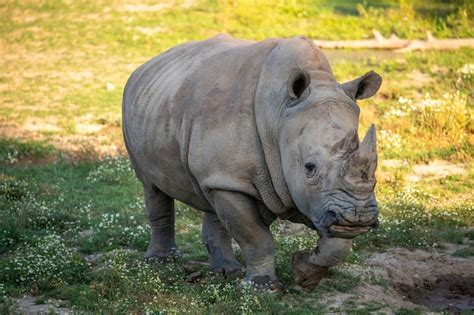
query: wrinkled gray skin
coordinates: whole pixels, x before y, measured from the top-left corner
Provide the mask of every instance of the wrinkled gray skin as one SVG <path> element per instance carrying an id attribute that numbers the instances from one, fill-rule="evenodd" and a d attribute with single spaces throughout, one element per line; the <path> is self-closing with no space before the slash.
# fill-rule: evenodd
<path id="1" fill-rule="evenodd" d="M 321 237 L 319 247 L 308 260 L 321 266 L 331 266 L 339 262 L 350 248 L 352 238 L 377 224 L 377 207 L 373 191 L 375 184 L 374 174 L 377 162 L 374 126 L 360 144 L 357 133 L 359 110 L 355 100 L 373 96 L 382 84 L 380 76 L 371 71 L 349 83 L 337 84 L 325 55 L 310 41 L 302 36 L 289 39 L 271 39 L 260 42 L 237 40 L 223 34 L 207 40 L 192 42 L 177 46 L 149 61 L 135 71 L 126 84 L 123 100 L 123 129 L 126 146 L 136 174 L 143 184 L 147 213 L 151 229 L 151 238 L 146 257 L 170 257 L 176 254 L 174 226 L 174 198 L 204 212 L 202 238 L 210 254 L 211 269 L 226 275 L 242 269 L 231 248 L 231 238 L 235 239 L 242 249 L 246 264 L 246 280 L 259 284 L 278 284 L 274 263 L 274 242 L 269 226 L 277 217 L 304 224 L 318 231 Z"/>

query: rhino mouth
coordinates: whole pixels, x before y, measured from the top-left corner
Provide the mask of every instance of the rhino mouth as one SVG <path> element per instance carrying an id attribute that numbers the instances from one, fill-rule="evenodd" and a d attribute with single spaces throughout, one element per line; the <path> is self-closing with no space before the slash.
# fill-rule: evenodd
<path id="1" fill-rule="evenodd" d="M 375 228 L 375 226 L 347 226 L 334 224 L 330 226 L 329 225 L 328 229 L 330 236 L 334 237 L 338 237 L 345 238 L 349 237 L 351 238 L 368 232 L 373 228 Z"/>
<path id="2" fill-rule="evenodd" d="M 378 227 L 379 221 L 376 215 L 368 222 L 359 222 L 350 224 L 345 220 L 341 220 L 340 216 L 331 211 L 328 211 L 322 220 L 315 224 L 316 228 L 322 235 L 330 237 L 347 238 L 353 238 L 357 236 L 362 234 L 367 233 L 371 230 Z"/>

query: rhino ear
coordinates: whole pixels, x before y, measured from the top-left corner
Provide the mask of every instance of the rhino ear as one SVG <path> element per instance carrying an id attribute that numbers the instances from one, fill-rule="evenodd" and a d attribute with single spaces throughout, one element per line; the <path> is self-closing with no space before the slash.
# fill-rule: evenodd
<path id="1" fill-rule="evenodd" d="M 304 93 L 307 89 L 310 83 L 310 77 L 309 73 L 305 70 L 301 69 L 293 69 L 290 73 L 288 84 L 288 93 L 291 98 L 296 99 L 301 98 Z"/>
<path id="2" fill-rule="evenodd" d="M 379 89 L 381 85 L 382 81 L 381 76 L 373 71 L 370 71 L 362 76 L 354 80 L 342 84 L 343 89 L 348 96 L 355 100 L 358 99 L 363 99 L 368 98 L 374 95 Z"/>

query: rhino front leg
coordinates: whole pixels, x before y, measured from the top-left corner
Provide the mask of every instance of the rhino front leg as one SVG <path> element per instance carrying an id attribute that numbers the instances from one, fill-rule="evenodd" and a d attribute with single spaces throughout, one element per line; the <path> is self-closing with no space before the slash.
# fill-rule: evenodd
<path id="1" fill-rule="evenodd" d="M 207 249 L 210 256 L 210 267 L 213 272 L 224 275 L 239 273 L 242 267 L 235 257 L 231 245 L 232 239 L 228 232 L 224 227 L 216 214 L 209 213 L 205 213 L 202 229 L 202 239 Z"/>
<path id="2" fill-rule="evenodd" d="M 275 248 L 273 238 L 268 226 L 262 220 L 258 212 L 257 203 L 254 199 L 242 193 L 225 191 L 211 191 L 211 199 L 219 219 L 237 242 L 242 250 L 246 263 L 246 276 L 245 281 L 250 283 L 259 288 L 281 290 L 282 285 L 275 275 L 275 267 L 274 256 Z"/>
<path id="3" fill-rule="evenodd" d="M 152 184 L 144 183 L 144 193 L 146 210 L 149 223 L 151 230 L 151 236 L 148 248 L 145 254 L 145 258 L 150 258 L 155 257 L 159 259 L 165 259 L 175 257 L 178 253 L 175 241 L 175 218 L 174 199 L 165 194 Z"/>

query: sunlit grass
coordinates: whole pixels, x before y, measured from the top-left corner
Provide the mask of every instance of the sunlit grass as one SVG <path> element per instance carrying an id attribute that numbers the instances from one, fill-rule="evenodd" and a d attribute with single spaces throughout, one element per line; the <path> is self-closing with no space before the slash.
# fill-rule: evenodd
<path id="1" fill-rule="evenodd" d="M 404 1 L 400 4 L 394 1 L 370 2 L 365 6 L 349 1 L 311 1 L 296 3 L 265 1 L 250 4 L 246 2 L 203 2 L 189 6 L 185 4 L 172 6 L 166 3 L 160 5 L 113 2 L 74 2 L 67 4 L 60 1 L 49 1 L 44 3 L 26 2 L 4 2 L 0 7 L 3 17 L 0 29 L 5 57 L 0 62 L 4 71 L 1 75 L 2 88 L 0 113 L 9 137 L 13 135 L 12 129 L 21 129 L 20 136 L 48 139 L 58 144 L 66 134 L 71 144 L 79 138 L 95 141 L 88 130 L 98 130 L 94 135 L 100 134 L 104 142 L 121 146 L 120 132 L 110 132 L 120 120 L 120 103 L 123 85 L 131 71 L 146 60 L 176 44 L 190 40 L 206 38 L 219 33 L 228 33 L 237 37 L 257 40 L 269 37 L 303 34 L 310 37 L 336 39 L 369 37 L 373 27 L 388 35 L 395 30 L 400 37 L 420 38 L 428 28 L 438 37 L 472 37 L 472 19 L 467 18 L 472 12 L 472 5 L 465 6 L 438 4 L 439 12 L 443 12 L 443 19 L 424 14 L 427 6 Z M 439 55 L 416 53 L 406 59 L 402 56 L 394 61 L 363 60 L 359 63 L 343 63 L 335 66 L 335 72 L 341 80 L 351 79 L 372 67 L 393 82 L 416 69 L 431 71 L 428 67 Z M 438 54 L 446 59 L 441 66 L 449 72 L 459 69 L 472 59 L 472 51 L 462 54 L 454 53 Z M 420 89 L 408 88 L 410 78 L 404 78 L 406 83 L 402 86 L 387 85 L 383 94 L 393 100 L 408 96 Z M 455 77 L 439 73 L 427 73 L 438 82 L 423 88 L 423 92 L 439 91 L 438 84 L 449 86 L 442 94 L 456 92 L 451 85 Z M 374 104 L 383 103 L 375 109 L 384 108 L 391 103 L 376 97 Z M 471 94 L 472 77 L 463 89 Z M 75 146 L 62 144 L 70 149 Z"/>

